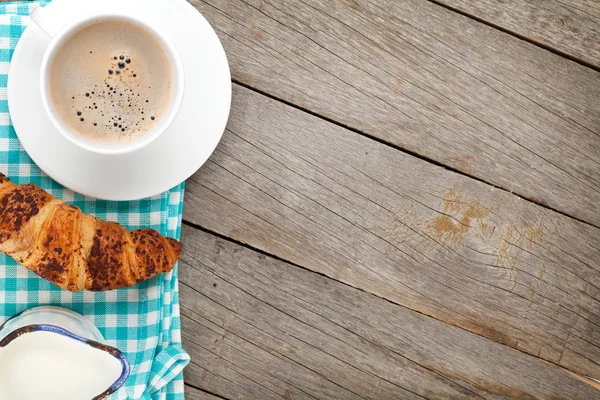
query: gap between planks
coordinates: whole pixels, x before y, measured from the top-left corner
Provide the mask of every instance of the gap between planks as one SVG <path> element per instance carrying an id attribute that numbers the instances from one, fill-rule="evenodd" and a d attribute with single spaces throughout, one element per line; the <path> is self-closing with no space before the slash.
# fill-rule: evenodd
<path id="1" fill-rule="evenodd" d="M 522 200 L 517 197 L 425 162 L 299 111 L 235 84 L 234 112 L 226 135 L 209 163 L 187 182 L 185 220 L 187 220 L 327 275 L 444 320 L 568 367 L 580 373 L 598 377 L 597 333 L 599 328 L 596 304 L 600 288 L 596 265 L 600 231 Z M 467 224 L 474 228 L 468 236 L 461 236 Z"/>
<path id="2" fill-rule="evenodd" d="M 600 67 L 592 63 L 582 59 L 550 45 L 508 29 L 467 12 L 449 5 L 443 3 L 437 0 L 427 0 L 429 2 L 478 22 L 495 29 L 519 39 L 536 46 L 562 57 L 588 68 L 600 72 Z"/>
<path id="3" fill-rule="evenodd" d="M 467 332 L 491 341 L 489 337 L 480 334 L 467 329 L 459 325 L 452 324 L 445 320 L 439 319 L 434 316 L 406 306 L 389 299 L 382 297 L 375 293 L 370 292 L 360 287 L 354 286 L 341 280 L 335 280 L 323 273 L 319 272 L 303 267 L 303 266 L 261 249 L 211 230 L 195 223 L 186 220 L 182 220 L 182 224 L 214 236 L 220 239 L 237 245 L 279 261 L 284 262 L 289 265 L 320 276 L 337 283 L 342 284 L 351 288 L 376 297 L 389 303 L 444 323 L 455 327 Z M 549 360 L 540 357 L 522 350 L 516 347 L 509 346 L 501 342 L 494 340 L 494 342 L 506 347 L 517 350 L 522 353 L 553 365 L 566 371 L 573 376 L 593 387 L 600 390 L 600 383 L 594 379 L 577 373 L 563 366 Z"/>
<path id="4" fill-rule="evenodd" d="M 264 0 L 227 1 L 189 0 L 216 28 L 231 59 L 232 73 L 235 79 L 370 134 L 528 197 L 600 226 L 595 199 L 598 195 L 596 171 L 595 111 L 590 105 L 600 87 L 595 85 L 597 72 L 495 29 L 429 2 L 406 0 L 407 8 L 393 1 L 383 8 L 369 0 L 338 0 L 329 4 L 296 0 L 277 4 Z M 570 145 L 565 137 L 581 139 Z"/>
<path id="5" fill-rule="evenodd" d="M 310 278 L 306 270 L 294 268 L 286 262 L 279 261 L 263 255 L 264 252 L 257 252 L 235 243 L 227 238 L 223 239 L 221 235 L 216 235 L 203 232 L 204 230 L 197 229 L 190 227 L 186 224 L 187 233 L 184 236 L 184 242 L 188 241 L 189 246 L 182 260 L 184 268 L 180 271 L 185 271 L 182 275 L 183 279 L 182 284 L 195 293 L 184 291 L 182 299 L 186 297 L 187 301 L 182 304 L 184 304 L 183 310 L 187 310 L 185 317 L 196 323 L 201 323 L 194 318 L 189 313 L 195 314 L 208 321 L 210 325 L 214 325 L 216 338 L 210 337 L 211 333 L 206 333 L 208 337 L 203 335 L 203 339 L 199 342 L 190 339 L 196 336 L 197 332 L 189 326 L 184 331 L 189 333 L 184 337 L 184 344 L 186 337 L 195 345 L 190 344 L 190 348 L 192 355 L 195 347 L 198 346 L 203 347 L 202 343 L 207 344 L 214 343 L 224 343 L 225 335 L 233 334 L 227 338 L 238 336 L 242 341 L 260 349 L 265 356 L 270 357 L 272 348 L 269 343 L 273 340 L 277 341 L 282 338 L 277 335 L 273 335 L 269 333 L 262 337 L 262 345 L 249 339 L 254 337 L 256 332 L 246 332 L 246 323 L 254 329 L 258 329 L 262 332 L 265 328 L 265 323 L 270 326 L 269 318 L 257 318 L 263 322 L 255 325 L 250 321 L 254 321 L 252 312 L 260 311 L 258 315 L 263 315 L 264 308 L 257 309 L 252 306 L 239 308 L 237 306 L 227 307 L 223 301 L 230 302 L 232 305 L 237 304 L 248 304 L 253 303 L 252 299 L 256 299 L 259 303 L 263 304 L 267 307 L 276 310 L 284 316 L 290 317 L 291 320 L 299 321 L 302 325 L 307 324 L 312 327 L 316 326 L 286 307 L 280 308 L 277 304 L 287 304 L 287 299 L 278 297 L 278 290 L 282 290 L 282 293 L 291 294 L 284 288 L 291 289 L 284 284 L 282 289 L 280 285 L 283 281 L 298 282 L 312 287 L 309 282 L 313 282 L 323 281 L 321 277 L 315 275 Z M 366 300 L 364 296 L 375 299 L 372 301 L 379 301 L 376 296 L 372 296 L 368 293 L 355 292 L 355 296 L 350 296 L 353 290 L 352 285 L 338 286 L 339 282 L 332 282 L 328 279 L 324 281 L 331 282 L 331 284 L 325 283 L 317 285 L 320 289 L 313 291 L 305 292 L 301 290 L 298 292 L 305 295 L 299 296 L 291 296 L 300 301 L 309 301 L 312 296 L 320 297 L 320 294 L 325 287 L 327 293 L 346 293 L 340 298 L 344 304 L 344 299 L 356 298 Z M 261 281 L 256 287 L 258 291 L 248 290 L 255 287 L 253 283 L 248 285 L 247 279 L 241 278 L 239 282 L 235 282 L 235 277 L 239 274 L 243 276 L 254 276 L 254 274 L 248 274 L 245 268 L 239 269 L 242 264 L 245 266 L 248 265 L 250 270 L 253 271 L 257 268 L 264 273 L 257 275 L 266 277 L 270 267 L 275 274 L 272 281 L 270 274 L 266 281 Z M 244 366 L 252 365 L 254 364 L 240 364 L 236 363 L 236 357 L 232 358 L 229 350 L 237 345 L 227 344 L 227 350 L 222 350 L 218 353 L 213 353 L 213 351 L 205 348 L 208 352 L 216 355 L 215 359 L 224 359 L 227 365 L 219 364 L 222 371 L 229 371 L 229 364 L 236 366 L 238 372 L 243 371 Z M 530 392 L 524 389 L 523 390 L 515 389 L 515 391 L 503 391 L 501 392 L 493 391 L 488 394 L 492 397 L 482 396 L 486 398 L 506 398 L 500 395 L 507 395 L 512 398 L 537 398 L 537 393 L 533 396 L 527 396 Z M 195 365 L 201 368 L 189 372 L 188 375 L 190 379 L 196 378 L 196 374 L 199 374 L 198 379 L 195 384 L 203 387 L 205 379 L 201 377 L 205 368 L 201 367 L 196 361 Z M 440 323 L 434 319 L 429 320 L 420 315 L 418 319 L 422 322 L 426 331 L 436 332 L 435 325 Z M 466 376 L 453 369 L 445 370 L 442 365 L 441 373 L 444 374 L 442 371 L 454 372 L 453 378 L 458 378 L 461 382 L 470 385 L 478 381 L 468 380 L 464 380 Z M 304 362 L 300 362 L 298 359 L 291 360 L 296 364 L 308 369 L 318 375 L 323 372 L 323 368 L 315 370 L 310 369 L 310 359 L 303 358 Z M 284 336 L 289 335 L 301 341 L 301 337 L 294 336 L 294 331 L 288 331 L 285 327 L 291 327 L 287 324 L 283 324 L 278 329 Z M 547 365 L 545 368 L 550 368 L 556 371 L 560 370 L 535 358 L 530 358 L 529 355 L 519 355 L 515 352 L 513 354 L 516 359 L 521 359 L 522 356 Z M 575 398 L 577 397 L 565 396 L 566 393 L 562 392 L 562 395 L 555 396 L 549 395 L 551 392 L 546 391 L 546 396 L 543 395 L 538 398 L 554 399 L 563 398 Z M 243 296 L 251 296 L 251 299 L 245 299 L 237 295 L 229 294 L 231 289 L 217 289 L 216 282 L 219 282 L 219 288 L 223 288 L 222 284 L 229 287 Z M 461 332 L 457 330 L 453 331 L 458 335 L 449 340 L 450 343 L 464 342 L 464 337 L 457 332 Z M 293 384 L 285 379 L 280 375 L 268 375 L 274 377 L 273 381 L 270 380 L 267 382 L 274 383 L 276 379 L 280 383 Z M 214 383 L 214 385 L 210 386 L 212 392 L 222 393 L 218 388 L 220 386 L 212 381 L 212 379 L 208 379 L 207 384 Z M 217 308 L 204 304 L 202 300 L 196 300 L 197 292 L 199 295 L 198 299 L 205 298 L 217 305 Z M 440 331 L 442 338 L 447 336 L 443 333 L 451 332 L 455 329 L 443 324 L 447 329 Z M 384 306 L 383 307 L 387 312 L 395 313 L 389 307 L 398 308 L 393 304 L 381 302 L 382 305 L 389 304 L 388 308 Z M 397 348 L 397 346 L 391 345 L 384 345 L 376 340 L 373 344 L 377 346 L 383 346 L 390 349 Z M 399 314 L 406 316 L 405 313 L 413 314 L 412 310 L 404 309 L 397 309 Z M 274 288 L 279 288 L 272 292 L 268 290 L 265 292 L 259 288 L 263 285 Z M 276 393 L 281 393 L 276 386 L 267 385 L 262 387 L 271 392 L 274 386 Z M 210 364 L 212 357 L 211 355 L 209 360 L 207 360 L 206 370 L 211 374 L 216 373 L 211 371 Z M 239 393 L 226 392 L 228 397 L 233 398 L 239 398 Z M 328 296 L 324 302 L 317 302 L 314 306 L 328 304 L 331 300 Z M 200 275 L 190 274 L 189 271 L 201 271 L 205 271 Z M 475 336 L 471 338 L 478 343 L 482 340 L 490 340 L 483 338 L 477 338 Z M 495 376 L 494 371 L 489 370 L 485 367 L 486 373 L 491 374 L 486 376 Z M 220 375 L 225 379 L 232 382 L 232 376 L 228 375 Z M 256 356 L 256 360 L 260 360 L 265 361 L 266 365 L 272 365 L 260 356 Z M 596 391 L 593 396 L 589 393 L 583 398 L 587 399 L 596 397 Z M 388 329 L 394 329 L 393 325 L 405 319 L 401 318 L 392 325 L 388 325 Z M 250 353 L 241 350 L 242 357 L 249 356 Z M 464 388 L 469 389 L 453 379 L 449 382 L 453 382 Z M 412 363 L 415 363 L 422 366 L 418 361 L 414 361 L 409 356 L 408 360 Z M 241 374 L 252 382 L 257 383 L 256 380 Z M 458 398 L 456 397 L 434 396 L 434 398 Z M 248 336 L 241 337 L 239 334 L 241 332 L 248 333 Z M 229 274 L 221 275 L 218 271 L 224 272 L 230 270 Z M 242 323 L 240 324 L 236 323 L 228 323 L 225 321 L 232 321 L 235 320 Z M 496 347 L 497 343 L 491 342 L 488 346 Z M 484 359 L 479 359 L 479 362 L 483 362 L 484 367 L 487 363 Z M 335 380 L 329 382 L 335 384 L 340 384 L 340 381 Z M 416 321 L 409 318 L 413 323 L 407 322 L 408 325 L 414 324 Z M 219 293 L 218 298 L 214 298 L 212 294 Z M 257 367 L 256 373 L 260 374 L 261 369 Z M 208 330 L 214 330 L 207 325 L 204 325 Z M 574 375 L 577 381 L 585 382 Z M 387 336 L 389 332 L 382 332 L 383 336 Z M 279 352 L 285 359 L 289 358 L 279 351 Z M 323 318 L 329 318 L 319 313 L 318 315 Z M 498 352 L 505 346 L 498 346 Z M 291 347 L 295 343 L 286 343 Z M 263 369 L 263 371 L 272 371 L 272 369 Z M 475 387 L 484 390 L 487 390 L 476 385 Z M 367 369 L 367 373 L 372 373 L 373 371 Z M 340 326 L 345 329 L 350 329 L 346 326 Z M 304 386 L 296 386 L 296 388 L 304 388 Z M 399 354 L 403 357 L 408 357 L 404 354 Z M 478 373 L 472 376 L 482 376 Z M 501 380 L 505 385 L 507 380 Z M 443 348 L 447 347 L 443 344 L 440 344 Z M 249 396 L 248 398 L 262 398 Z M 342 396 L 337 396 L 337 398 L 346 398 Z M 509 383 L 508 388 L 513 388 Z M 220 339 L 213 342 L 212 339 Z M 232 343 L 229 339 L 226 343 Z M 559 369 L 566 372 L 564 368 Z M 336 334 L 331 337 L 338 337 Z M 267 269 L 262 269 L 263 265 Z M 234 318 L 225 317 L 227 315 Z M 299 398 L 309 398 L 305 396 Z M 527 382 L 525 386 L 529 387 Z M 359 395 L 364 393 L 360 391 Z M 366 398 L 375 398 L 368 396 Z M 395 398 L 404 398 L 400 396 Z M 465 333 L 470 336 L 469 332 Z M 325 305 L 325 309 L 329 308 Z M 206 310 L 207 314 L 203 314 Z M 324 330 L 323 333 L 328 334 Z M 279 350 L 275 350 L 276 354 Z M 432 354 L 436 354 L 435 350 Z M 288 377 L 291 375 L 283 375 Z M 263 293 L 264 295 L 256 294 Z M 310 312 L 310 309 L 305 310 Z M 354 366 L 354 363 L 349 364 Z M 279 368 L 283 367 L 280 364 Z M 189 300 L 189 307 L 187 304 Z M 368 302 L 365 304 L 372 304 Z M 255 377 L 261 375 L 254 375 Z M 321 394 L 323 392 L 316 392 Z M 509 349 L 506 350 L 510 353 Z M 292 371 L 286 371 L 289 373 Z M 272 395 L 270 398 L 274 398 Z M 218 300 L 220 297 L 221 301 Z M 281 369 L 276 370 L 281 371 Z M 316 396 L 322 398 L 321 396 Z"/>
<path id="6" fill-rule="evenodd" d="M 571 375 L 579 379 L 585 383 L 599 390 L 600 390 L 600 381 L 590 377 L 580 375 L 569 370 L 565 368 L 566 371 Z"/>
<path id="7" fill-rule="evenodd" d="M 230 400 L 226 398 L 191 384 L 185 381 L 186 391 L 186 398 L 189 395 L 188 390 L 192 393 L 190 397 L 194 400 Z"/>
<path id="8" fill-rule="evenodd" d="M 526 197 L 516 192 L 507 189 L 470 174 L 441 163 L 433 159 L 424 156 L 385 140 L 364 132 L 358 129 L 354 128 L 313 111 L 278 97 L 262 90 L 232 78 L 232 83 L 279 102 L 298 110 L 345 129 L 364 137 L 395 149 L 411 156 L 422 160 L 458 174 L 483 183 L 516 196 L 523 200 L 537 205 L 590 226 L 600 229 L 600 226 L 594 224 L 571 215 L 538 201 L 531 197 Z M 434 0 L 427 0 L 437 4 Z M 477 16 L 472 18 L 478 20 Z M 442 6 L 449 8 L 443 4 Z"/>

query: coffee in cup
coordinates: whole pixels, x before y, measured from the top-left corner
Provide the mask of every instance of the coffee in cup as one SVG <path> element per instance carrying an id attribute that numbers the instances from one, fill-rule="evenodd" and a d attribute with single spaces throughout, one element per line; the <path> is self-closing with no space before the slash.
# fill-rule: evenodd
<path id="1" fill-rule="evenodd" d="M 108 19 L 86 26 L 65 39 L 55 52 L 49 64 L 48 89 L 50 104 L 56 116 L 68 130 L 86 140 L 103 145 L 114 145 L 127 143 L 137 140 L 153 129 L 165 115 L 172 100 L 174 88 L 172 65 L 166 50 L 160 40 L 151 32 L 134 22 Z"/>

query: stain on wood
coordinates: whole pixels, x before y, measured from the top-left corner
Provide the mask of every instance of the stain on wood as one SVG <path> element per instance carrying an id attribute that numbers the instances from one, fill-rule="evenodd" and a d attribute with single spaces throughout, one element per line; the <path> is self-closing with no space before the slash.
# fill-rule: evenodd
<path id="1" fill-rule="evenodd" d="M 435 220 L 429 224 L 429 228 L 432 234 L 439 239 L 451 244 L 456 247 L 463 238 L 465 234 L 469 231 L 470 227 L 469 225 L 465 225 L 461 220 L 456 220 L 446 215 L 442 215 L 435 218 Z"/>
<path id="2" fill-rule="evenodd" d="M 600 230 L 549 210 L 511 194 L 411 156 L 243 88 L 235 87 L 230 122 L 222 141 L 209 161 L 187 182 L 184 219 L 311 270 L 448 323 L 479 334 L 589 376 L 600 377 L 600 275 L 595 266 L 600 265 Z"/>
<path id="3" fill-rule="evenodd" d="M 538 278 L 541 282 L 543 280 L 545 271 L 546 271 L 546 266 L 543 262 L 539 271 Z M 587 288 L 587 283 L 586 286 Z"/>
<path id="4" fill-rule="evenodd" d="M 250 30 L 253 35 L 260 39 L 262 39 L 263 31 L 258 27 L 252 24 Z"/>
<path id="5" fill-rule="evenodd" d="M 490 234 L 488 225 L 484 223 L 483 219 L 488 215 L 488 211 L 482 207 L 478 201 L 463 201 L 462 196 L 453 187 L 446 191 L 443 202 L 444 214 L 438 216 L 427 225 L 431 234 L 435 237 L 443 241 L 456 247 L 461 243 L 465 236 L 472 228 L 479 229 L 481 233 L 487 236 Z"/>
<path id="6" fill-rule="evenodd" d="M 497 264 L 505 268 L 507 279 L 513 283 L 511 290 L 516 286 L 518 277 L 516 266 L 521 252 L 531 250 L 534 244 L 539 240 L 543 233 L 544 225 L 544 217 L 542 217 L 538 225 L 534 227 L 530 222 L 524 221 L 518 229 L 512 226 L 506 226 L 503 230 L 498 247 L 497 256 Z M 541 281 L 546 266 L 542 263 L 540 267 L 540 272 L 538 277 Z"/>

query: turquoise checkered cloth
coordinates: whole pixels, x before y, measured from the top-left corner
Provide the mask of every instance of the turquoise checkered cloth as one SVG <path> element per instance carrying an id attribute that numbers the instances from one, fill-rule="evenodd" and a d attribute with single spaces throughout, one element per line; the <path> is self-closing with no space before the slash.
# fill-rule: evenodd
<path id="1" fill-rule="evenodd" d="M 118 348 L 126 354 L 132 366 L 132 373 L 124 386 L 109 399 L 136 399 L 169 400 L 184 399 L 183 369 L 190 359 L 181 346 L 177 270 L 130 288 L 98 293 L 90 292 L 73 293 L 61 290 L 53 284 L 40 278 L 4 255 L 0 256 L 0 324 L 15 314 L 37 305 L 56 305 L 71 309 L 83 315 L 97 326 L 105 337 L 108 344 Z M 102 219 L 118 222 L 130 229 L 142 227 L 152 227 L 167 236 L 179 238 L 180 234 L 184 187 L 183 183 L 164 193 L 147 199 L 125 202 L 110 202 L 86 197 L 63 187 L 44 174 L 29 157 L 20 144 L 8 115 L 7 89 L 8 67 L 15 47 L 29 20 L 29 13 L 41 3 L 33 2 L 0 3 L 0 171 L 17 184 L 34 183 L 54 195 Z"/>

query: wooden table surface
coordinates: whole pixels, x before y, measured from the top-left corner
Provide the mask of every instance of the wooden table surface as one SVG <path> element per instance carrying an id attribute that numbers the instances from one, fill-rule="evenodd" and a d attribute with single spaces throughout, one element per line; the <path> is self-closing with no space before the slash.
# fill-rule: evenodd
<path id="1" fill-rule="evenodd" d="M 185 248 L 179 265 L 183 341 L 193 360 L 185 372 L 188 399 L 600 399 L 600 333 L 600 3 L 596 0 L 245 0 L 189 0 L 215 28 L 228 54 L 234 84 L 231 117 L 222 141 L 209 161 L 187 181 L 182 239 Z"/>

